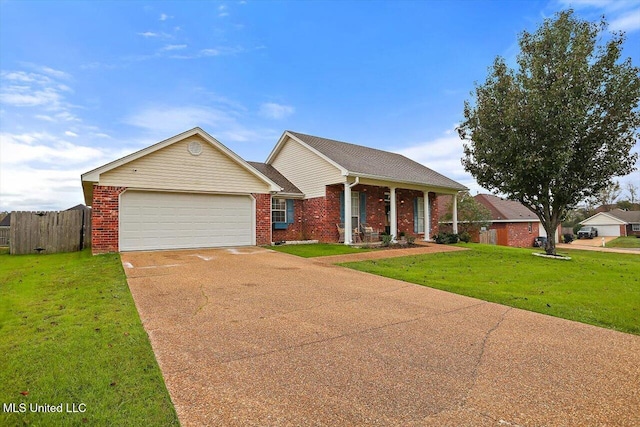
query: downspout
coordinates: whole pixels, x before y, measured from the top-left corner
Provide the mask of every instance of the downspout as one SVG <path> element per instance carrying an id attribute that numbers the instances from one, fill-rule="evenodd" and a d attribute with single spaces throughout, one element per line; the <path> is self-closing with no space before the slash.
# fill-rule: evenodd
<path id="1" fill-rule="evenodd" d="M 351 209 L 351 190 L 354 186 L 359 184 L 359 177 L 356 177 L 354 183 L 350 184 L 347 182 L 344 183 L 345 188 L 344 191 L 344 228 L 345 226 L 344 235 L 344 244 L 348 245 L 352 244 L 352 236 Z"/>

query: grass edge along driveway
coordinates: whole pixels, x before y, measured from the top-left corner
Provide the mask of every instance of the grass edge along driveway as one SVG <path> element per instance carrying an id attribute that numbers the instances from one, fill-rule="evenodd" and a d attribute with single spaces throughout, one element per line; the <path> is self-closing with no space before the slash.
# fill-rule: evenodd
<path id="1" fill-rule="evenodd" d="M 0 425 L 153 425 L 178 425 L 178 420 L 148 338 L 143 328 L 126 281 L 119 256 L 115 254 L 93 256 L 86 250 L 81 252 L 45 255 L 10 255 L 0 252 L 0 404 L 15 404 L 15 412 L 0 412 Z M 62 406 L 63 413 L 31 412 L 30 404 Z"/>
<path id="2" fill-rule="evenodd" d="M 574 250 L 566 251 L 572 258 L 570 262 L 531 256 L 535 250 L 475 244 L 462 244 L 472 250 L 466 251 L 346 263 L 340 265 L 361 271 L 401 280 L 509 306 L 621 331 L 640 335 L 640 256 L 633 254 L 604 253 Z"/>

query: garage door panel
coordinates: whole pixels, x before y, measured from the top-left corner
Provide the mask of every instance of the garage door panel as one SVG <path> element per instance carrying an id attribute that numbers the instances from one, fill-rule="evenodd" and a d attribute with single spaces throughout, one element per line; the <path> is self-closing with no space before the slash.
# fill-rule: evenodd
<path id="1" fill-rule="evenodd" d="M 249 196 L 214 195 L 179 193 L 147 192 L 127 191 L 121 195 L 120 218 L 120 250 L 137 250 L 170 249 L 250 245 L 253 244 L 253 203 Z"/>

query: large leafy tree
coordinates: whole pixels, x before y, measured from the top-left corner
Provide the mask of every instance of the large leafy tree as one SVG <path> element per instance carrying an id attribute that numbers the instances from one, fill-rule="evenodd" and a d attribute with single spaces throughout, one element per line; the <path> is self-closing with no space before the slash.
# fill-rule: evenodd
<path id="1" fill-rule="evenodd" d="M 476 86 L 474 103 L 465 102 L 463 122 L 458 129 L 461 138 L 465 140 L 463 164 L 482 186 L 520 202 L 537 214 L 549 237 L 546 249 L 547 254 L 555 254 L 555 231 L 566 212 L 582 200 L 595 196 L 611 182 L 612 177 L 626 175 L 633 170 L 637 155 L 630 152 L 638 137 L 640 88 L 639 68 L 632 66 L 630 58 L 620 59 L 625 33 L 606 33 L 606 22 L 593 23 L 578 19 L 570 9 L 559 13 L 552 19 L 547 19 L 534 33 L 524 32 L 519 37 L 520 52 L 517 58 L 518 69 L 509 69 L 503 58 L 497 57 L 484 84 Z M 607 36 L 608 41 L 599 45 L 601 36 Z"/>

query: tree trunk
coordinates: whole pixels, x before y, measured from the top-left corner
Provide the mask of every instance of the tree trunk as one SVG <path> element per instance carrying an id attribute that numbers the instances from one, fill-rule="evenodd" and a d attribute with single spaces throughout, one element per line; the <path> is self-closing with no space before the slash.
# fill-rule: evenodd
<path id="1" fill-rule="evenodd" d="M 545 228 L 547 235 L 547 241 L 545 245 L 545 250 L 547 255 L 551 255 L 556 256 L 556 236 L 558 224 L 558 221 L 551 220 L 548 228 Z"/>

